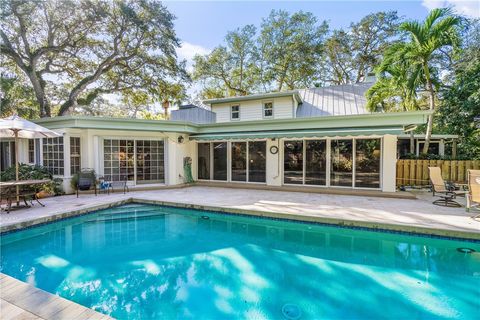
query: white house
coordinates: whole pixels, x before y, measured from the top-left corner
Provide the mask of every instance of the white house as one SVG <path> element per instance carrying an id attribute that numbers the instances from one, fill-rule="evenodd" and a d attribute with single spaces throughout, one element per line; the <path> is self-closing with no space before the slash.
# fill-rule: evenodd
<path id="1" fill-rule="evenodd" d="M 210 106 L 211 111 L 188 105 L 172 112 L 171 121 L 72 116 L 39 119 L 37 123 L 63 134 L 60 138 L 21 142 L 20 162 L 41 164 L 63 179 L 67 191 L 71 176 L 82 168 L 93 168 L 99 176 L 103 176 L 108 180 L 126 180 L 133 186 L 178 185 L 184 183 L 184 157 L 192 158 L 192 172 L 194 179 L 207 183 L 250 184 L 279 187 L 284 186 L 331 188 L 371 189 L 394 193 L 398 136 L 427 121 L 428 111 L 385 113 L 371 113 L 366 110 L 365 92 L 371 84 L 363 84 L 336 86 L 217 99 L 204 101 Z M 2 151 L 2 162 L 7 160 Z"/>

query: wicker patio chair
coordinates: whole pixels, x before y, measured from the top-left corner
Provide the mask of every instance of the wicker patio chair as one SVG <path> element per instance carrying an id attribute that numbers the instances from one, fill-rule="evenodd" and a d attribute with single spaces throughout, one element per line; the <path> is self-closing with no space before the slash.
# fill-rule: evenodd
<path id="1" fill-rule="evenodd" d="M 454 200 L 457 196 L 466 194 L 466 191 L 457 191 L 453 185 L 449 184 L 448 188 L 442 176 L 440 167 L 428 167 L 430 180 L 432 188 L 433 196 L 440 197 L 432 203 L 436 205 L 441 205 L 449 207 L 461 207 L 461 204 L 460 204 Z"/>
<path id="2" fill-rule="evenodd" d="M 469 192 L 467 196 L 467 204 L 466 209 L 468 213 L 472 208 L 474 208 L 480 211 L 480 170 L 468 170 L 468 180 Z M 480 214 L 476 216 L 473 218 L 477 218 L 480 217 Z"/>

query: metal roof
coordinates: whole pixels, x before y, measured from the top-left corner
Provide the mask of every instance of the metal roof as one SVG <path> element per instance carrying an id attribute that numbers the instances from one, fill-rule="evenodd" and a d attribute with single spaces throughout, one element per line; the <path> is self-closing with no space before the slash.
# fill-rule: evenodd
<path id="1" fill-rule="evenodd" d="M 345 115 L 350 115 L 367 114 L 371 113 L 366 109 L 367 100 L 365 96 L 366 91 L 372 86 L 374 82 L 363 82 L 363 83 L 339 85 L 324 87 L 304 89 L 299 90 L 299 94 L 302 99 L 302 103 L 297 109 L 296 117 L 304 117 L 328 116 Z"/>

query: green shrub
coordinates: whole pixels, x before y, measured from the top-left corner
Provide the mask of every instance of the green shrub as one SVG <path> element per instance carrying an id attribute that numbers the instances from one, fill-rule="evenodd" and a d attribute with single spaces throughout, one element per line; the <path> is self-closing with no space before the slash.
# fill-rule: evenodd
<path id="1" fill-rule="evenodd" d="M 63 180 L 59 178 L 53 178 L 53 175 L 49 172 L 47 168 L 37 165 L 33 166 L 25 164 L 19 164 L 19 180 L 38 180 L 47 179 L 51 180 L 51 181 L 40 186 L 39 190 L 35 191 L 44 191 L 48 193 L 56 195 L 63 194 L 62 184 Z M 16 181 L 16 171 L 15 166 L 12 166 L 0 173 L 0 181 Z"/>

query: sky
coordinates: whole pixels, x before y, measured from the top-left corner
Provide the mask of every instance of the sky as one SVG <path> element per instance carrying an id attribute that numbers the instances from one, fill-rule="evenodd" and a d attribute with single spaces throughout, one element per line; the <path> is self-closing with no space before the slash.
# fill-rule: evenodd
<path id="1" fill-rule="evenodd" d="M 191 67 L 191 60 L 195 54 L 205 54 L 222 43 L 226 33 L 248 24 L 253 24 L 259 28 L 263 18 L 268 16 L 272 9 L 282 9 L 290 12 L 303 11 L 312 12 L 321 21 L 326 20 L 332 28 L 347 28 L 351 22 L 357 22 L 363 17 L 373 12 L 393 10 L 397 11 L 399 15 L 407 19 L 421 20 L 426 17 L 432 8 L 449 6 L 459 13 L 472 17 L 480 17 L 480 0 L 445 0 L 367 1 L 353 0 L 347 1 L 343 0 L 331 1 L 170 1 L 166 0 L 164 4 L 177 18 L 175 22 L 175 29 L 182 42 L 182 46 L 177 52 L 180 59 L 186 59 Z"/>

